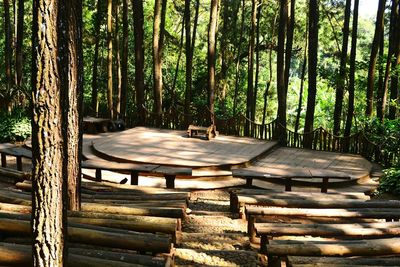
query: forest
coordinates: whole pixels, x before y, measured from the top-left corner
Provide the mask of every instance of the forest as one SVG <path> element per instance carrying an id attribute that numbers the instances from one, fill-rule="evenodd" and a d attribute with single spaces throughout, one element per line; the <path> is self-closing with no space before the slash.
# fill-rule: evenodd
<path id="1" fill-rule="evenodd" d="M 190 123 L 205 126 L 214 125 L 223 133 L 267 139 L 277 139 L 283 145 L 334 151 L 358 153 L 388 168 L 380 190 L 400 194 L 400 102 L 399 89 L 400 57 L 400 0 L 380 0 L 370 8 L 376 10 L 372 18 L 360 15 L 360 0 L 283 0 L 277 1 L 255 0 L 200 0 L 170 1 L 166 0 L 48 1 L 4 0 L 0 8 L 3 19 L 0 35 L 0 58 L 3 63 L 0 67 L 0 142 L 21 141 L 32 136 L 32 201 L 33 261 L 35 266 L 60 265 L 65 254 L 64 240 L 67 210 L 80 210 L 80 187 L 82 147 L 82 122 L 84 115 L 124 122 L 125 127 L 146 126 L 185 130 Z M 51 231 L 55 238 L 46 239 L 45 231 Z"/>

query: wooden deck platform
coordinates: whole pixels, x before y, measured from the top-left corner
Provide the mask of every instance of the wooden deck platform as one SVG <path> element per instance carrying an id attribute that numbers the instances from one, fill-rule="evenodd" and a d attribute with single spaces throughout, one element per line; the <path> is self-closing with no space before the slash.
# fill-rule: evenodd
<path id="1" fill-rule="evenodd" d="M 157 129 L 141 127 L 137 127 L 126 131 L 107 135 L 106 137 L 97 139 L 93 141 L 93 148 L 96 154 L 106 159 L 122 162 L 145 163 L 173 166 L 182 166 L 192 168 L 208 168 L 225 169 L 229 170 L 232 166 L 245 165 L 269 151 L 276 145 L 276 142 L 263 141 L 250 138 L 246 138 L 227 136 L 221 135 L 209 141 L 198 139 L 188 138 L 186 132 L 182 131 L 161 130 Z"/>

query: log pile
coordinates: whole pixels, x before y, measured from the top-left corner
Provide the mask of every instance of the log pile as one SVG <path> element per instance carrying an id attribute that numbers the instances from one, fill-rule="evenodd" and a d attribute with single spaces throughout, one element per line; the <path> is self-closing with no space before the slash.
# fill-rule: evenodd
<path id="1" fill-rule="evenodd" d="M 84 182 L 82 188 L 82 211 L 68 211 L 68 240 L 71 247 L 68 260 L 70 265 L 83 266 L 173 266 L 173 245 L 181 228 L 181 220 L 185 217 L 188 210 L 187 203 L 191 193 L 183 190 L 174 190 L 126 185 L 116 185 L 109 183 L 98 182 L 88 183 Z M 15 188 L 0 189 L 0 265 L 7 265 L 11 264 L 23 266 L 29 265 L 31 261 L 30 241 L 31 197 L 30 193 L 32 186 L 28 179 L 17 183 Z M 158 256 L 143 255 L 147 253 Z"/>

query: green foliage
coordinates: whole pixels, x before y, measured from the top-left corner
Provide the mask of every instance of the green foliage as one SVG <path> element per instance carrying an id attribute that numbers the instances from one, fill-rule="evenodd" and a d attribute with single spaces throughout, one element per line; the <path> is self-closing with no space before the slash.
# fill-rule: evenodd
<path id="1" fill-rule="evenodd" d="M 378 192 L 379 194 L 384 193 L 389 193 L 393 194 L 398 195 L 400 196 L 400 168 L 392 168 L 384 170 L 384 175 L 382 176 L 380 180 L 380 184 L 378 188 Z"/>
<path id="2" fill-rule="evenodd" d="M 17 111 L 10 114 L 12 115 L 6 114 L 0 114 L 0 119 L 2 122 L 0 125 L 0 142 L 17 142 L 26 140 L 31 134 L 31 124 L 30 119 L 26 116 Z"/>

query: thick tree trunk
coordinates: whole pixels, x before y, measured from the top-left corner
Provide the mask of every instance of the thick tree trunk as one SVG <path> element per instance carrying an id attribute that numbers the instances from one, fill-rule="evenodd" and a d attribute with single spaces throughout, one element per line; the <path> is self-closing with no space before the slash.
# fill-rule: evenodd
<path id="1" fill-rule="evenodd" d="M 306 117 L 305 122 L 304 133 L 309 133 L 313 131 L 315 104 L 317 90 L 317 71 L 318 49 L 318 39 L 319 7 L 317 0 L 310 0 L 309 5 L 309 37 L 308 35 L 309 43 L 308 52 L 309 56 L 308 73 L 308 91 L 307 106 Z M 312 135 L 308 135 L 304 140 L 304 147 L 311 148 L 312 143 L 313 139 Z"/>
<path id="2" fill-rule="evenodd" d="M 211 115 L 211 124 L 215 124 L 214 110 L 215 88 L 215 74 L 216 46 L 216 42 L 217 28 L 218 18 L 219 0 L 211 0 L 210 17 L 208 32 L 208 54 L 207 58 L 208 64 L 208 102 L 209 108 Z"/>
<path id="3" fill-rule="evenodd" d="M 390 100 L 394 103 L 399 104 L 398 97 L 399 99 L 399 74 L 398 67 L 400 64 L 400 14 L 399 16 L 400 3 L 398 0 L 397 7 L 394 11 L 395 11 L 395 19 L 393 31 L 394 34 L 393 39 L 393 53 L 392 64 L 390 90 Z M 389 107 L 389 112 L 388 119 L 392 119 L 392 120 L 396 118 L 396 113 L 398 113 L 398 106 L 391 104 Z"/>
<path id="4" fill-rule="evenodd" d="M 125 120 L 126 114 L 127 99 L 128 81 L 128 31 L 129 27 L 128 22 L 128 0 L 122 0 L 123 2 L 123 33 L 122 48 L 121 71 L 121 84 L 120 107 L 120 118 L 124 120 Z"/>
<path id="5" fill-rule="evenodd" d="M 350 136 L 353 116 L 354 116 L 354 103 L 355 81 L 355 74 L 356 68 L 355 64 L 356 58 L 357 38 L 358 26 L 358 18 L 359 0 L 355 0 L 354 4 L 353 13 L 352 39 L 351 45 L 350 58 L 349 81 L 349 86 L 348 91 L 349 95 L 348 104 L 348 109 L 345 129 L 344 136 Z M 348 151 L 349 148 L 347 144 L 345 148 Z"/>
<path id="6" fill-rule="evenodd" d="M 334 123 L 333 134 L 338 136 L 340 131 L 343 100 L 346 80 L 347 76 L 346 71 L 347 53 L 348 49 L 348 41 L 350 20 L 351 6 L 351 0 L 346 0 L 345 13 L 343 29 L 343 39 L 341 52 L 339 72 L 339 75 L 337 79 L 337 83 L 335 103 L 334 116 Z"/>
<path id="7" fill-rule="evenodd" d="M 62 119 L 62 114 L 60 102 L 60 89 L 58 64 L 57 39 L 58 1 L 51 1 L 35 0 L 34 5 L 34 36 L 33 51 L 37 51 L 33 54 L 34 62 L 37 67 L 32 74 L 33 90 L 32 96 L 33 104 L 32 137 L 33 172 L 32 183 L 33 188 L 32 197 L 32 218 L 31 227 L 33 239 L 32 254 L 34 266 L 62 266 L 66 255 L 65 251 L 66 221 L 66 178 L 63 174 L 63 137 L 61 125 Z M 45 29 L 41 25 L 46 25 Z"/>
<path id="8" fill-rule="evenodd" d="M 4 55 L 5 59 L 6 89 L 6 93 L 9 94 L 12 86 L 11 62 L 12 50 L 12 33 L 10 17 L 10 7 L 9 0 L 5 0 L 3 1 L 4 9 L 4 22 L 5 44 L 5 48 Z"/>
<path id="9" fill-rule="evenodd" d="M 242 48 L 242 41 L 244 30 L 245 9 L 245 0 L 243 0 L 242 3 L 241 25 L 240 33 L 238 43 L 238 48 L 236 52 L 236 61 L 235 80 L 235 88 L 234 97 L 233 114 L 236 115 L 237 111 L 237 101 L 239 88 L 240 70 L 240 62 L 241 58 L 240 56 Z"/>
<path id="10" fill-rule="evenodd" d="M 108 0 L 107 3 L 107 52 L 108 50 L 107 59 L 107 96 L 108 112 L 108 116 L 110 119 L 114 119 L 114 115 L 113 94 L 113 36 L 112 38 L 113 30 L 112 16 L 113 4 L 113 0 Z"/>
<path id="11" fill-rule="evenodd" d="M 145 123 L 144 95 L 144 27 L 143 0 L 132 0 L 134 24 L 135 48 L 135 80 L 136 100 L 136 104 L 138 116 L 138 125 L 144 125 Z"/>
<path id="12" fill-rule="evenodd" d="M 96 18 L 94 27 L 95 35 L 95 42 L 94 55 L 93 64 L 92 77 L 92 81 L 91 88 L 92 86 L 91 107 L 91 112 L 93 116 L 97 117 L 98 115 L 98 68 L 99 52 L 100 30 L 102 15 L 101 4 L 101 0 L 97 0 L 97 5 Z"/>
<path id="13" fill-rule="evenodd" d="M 185 119 L 185 127 L 190 124 L 190 109 L 192 89 L 192 48 L 190 24 L 190 1 L 186 0 L 185 3 L 184 19 L 185 31 L 185 51 L 186 55 L 185 88 L 185 103 L 184 107 Z"/>
<path id="14" fill-rule="evenodd" d="M 154 0 L 154 10 L 153 33 L 153 81 L 154 103 L 154 111 L 157 115 L 157 125 L 160 126 L 162 109 L 162 75 L 161 56 L 160 39 L 161 7 L 161 0 Z"/>
<path id="15" fill-rule="evenodd" d="M 384 30 L 384 15 L 386 0 L 380 0 L 378 6 L 375 29 L 374 37 L 371 50 L 369 65 L 368 73 L 367 94 L 366 112 L 366 116 L 371 117 L 373 108 L 373 99 L 375 84 L 375 72 L 376 66 L 379 47 L 381 42 L 382 34 Z"/>
<path id="16" fill-rule="evenodd" d="M 121 59 L 120 46 L 119 29 L 120 25 L 119 21 L 120 9 L 120 1 L 118 0 L 116 1 L 115 2 L 114 8 L 115 20 L 115 29 L 114 33 L 115 47 L 116 60 L 115 65 L 116 63 L 117 83 L 117 96 L 116 100 L 115 105 L 116 112 L 115 117 L 119 119 L 121 118 L 121 104 L 122 84 L 122 80 Z"/>
<path id="17" fill-rule="evenodd" d="M 287 0 L 281 1 L 280 10 L 279 22 L 278 39 L 277 64 L 277 86 L 278 102 L 278 106 L 277 119 L 278 127 L 277 131 L 279 140 L 282 145 L 285 145 L 286 141 L 286 120 L 287 98 L 287 89 L 285 86 L 285 35 L 287 27 L 288 13 L 288 4 Z"/>

